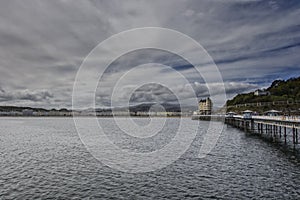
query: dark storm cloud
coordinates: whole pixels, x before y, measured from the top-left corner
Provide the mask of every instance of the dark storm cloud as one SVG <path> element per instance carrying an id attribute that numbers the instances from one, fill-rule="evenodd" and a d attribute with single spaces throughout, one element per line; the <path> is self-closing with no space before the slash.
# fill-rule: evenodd
<path id="1" fill-rule="evenodd" d="M 186 86 L 179 85 L 173 92 L 164 86 L 157 84 L 148 84 L 141 87 L 134 91 L 130 98 L 130 103 L 136 104 L 137 103 L 150 102 L 155 103 L 178 102 L 178 94 L 180 94 L 180 98 L 188 99 L 196 96 L 198 99 L 207 97 L 209 95 L 218 95 L 222 93 L 221 87 L 224 86 L 227 94 L 230 97 L 235 94 L 243 92 L 248 92 L 258 87 L 254 84 L 238 82 L 234 82 L 216 83 L 211 85 L 212 91 L 209 92 L 207 85 L 203 83 L 196 82 L 191 84 L 191 88 L 187 88 Z"/>
<path id="2" fill-rule="evenodd" d="M 175 94 L 169 89 L 159 84 L 146 84 L 148 85 L 144 85 L 136 90 L 135 91 L 131 96 L 130 99 L 130 103 L 141 103 L 145 102 L 150 103 L 148 102 L 157 103 L 162 103 L 171 102 L 173 103 L 178 101 L 178 100 Z"/>
<path id="3" fill-rule="evenodd" d="M 183 70 L 192 68 L 193 66 L 186 61 L 186 60 L 175 54 L 174 53 L 162 50 L 150 48 L 146 49 L 143 49 L 132 51 L 118 58 L 112 63 L 111 63 L 109 67 L 107 68 L 105 73 L 113 73 L 121 71 L 125 72 L 137 66 L 147 63 L 158 63 L 169 66 L 177 70 Z"/>

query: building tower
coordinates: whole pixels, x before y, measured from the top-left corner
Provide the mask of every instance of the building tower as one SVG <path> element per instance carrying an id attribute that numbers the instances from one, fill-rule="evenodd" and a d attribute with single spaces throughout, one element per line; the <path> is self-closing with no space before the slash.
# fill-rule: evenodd
<path id="1" fill-rule="evenodd" d="M 208 96 L 206 99 L 200 99 L 199 104 L 199 114 L 202 115 L 211 115 L 212 111 L 212 107 L 213 105 L 211 100 Z"/>

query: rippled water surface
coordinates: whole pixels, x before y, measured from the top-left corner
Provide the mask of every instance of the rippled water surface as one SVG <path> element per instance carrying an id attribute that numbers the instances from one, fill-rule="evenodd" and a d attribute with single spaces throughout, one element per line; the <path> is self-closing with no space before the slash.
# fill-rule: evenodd
<path id="1" fill-rule="evenodd" d="M 269 199 L 300 199 L 300 165 L 297 159 L 285 153 L 276 146 L 257 137 L 249 136 L 237 129 L 225 126 L 216 146 L 204 159 L 197 158 L 206 130 L 209 122 L 201 122 L 197 135 L 191 146 L 178 160 L 162 169 L 150 172 L 133 174 L 118 171 L 107 166 L 95 159 L 87 150 L 79 138 L 72 118 L 0 118 L 0 199 L 15 199 L 51 198 L 72 199 L 92 198 L 159 199 L 205 199 L 209 198 L 230 199 L 258 199 L 262 198 Z M 162 148 L 173 138 L 178 127 L 179 118 L 168 118 L 166 125 L 163 130 L 153 137 L 144 140 L 125 135 L 116 126 L 111 118 L 99 119 L 99 121 L 115 144 L 130 151 L 147 152 Z M 182 121 L 187 127 L 199 122 L 186 118 Z M 149 119 L 134 119 L 138 125 L 147 125 Z"/>

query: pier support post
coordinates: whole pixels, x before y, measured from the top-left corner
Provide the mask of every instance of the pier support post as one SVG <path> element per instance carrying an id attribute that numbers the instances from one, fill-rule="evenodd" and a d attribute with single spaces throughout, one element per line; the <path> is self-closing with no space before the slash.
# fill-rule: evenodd
<path id="1" fill-rule="evenodd" d="M 263 132 L 262 127 L 261 125 L 263 124 L 259 123 L 260 131 L 259 133 L 262 134 L 262 130 Z"/>
<path id="2" fill-rule="evenodd" d="M 297 145 L 298 143 L 298 130 L 299 129 L 295 128 L 295 133 L 296 141 L 295 141 Z"/>
<path id="3" fill-rule="evenodd" d="M 252 133 L 256 132 L 254 130 L 254 120 L 252 120 L 250 121 L 251 133 Z"/>
<path id="4" fill-rule="evenodd" d="M 281 126 L 279 126 L 279 133 L 280 139 L 282 135 L 281 134 Z"/>
<path id="5" fill-rule="evenodd" d="M 284 127 L 284 133 L 285 145 L 287 143 L 286 138 L 287 134 L 286 136 L 286 127 Z"/>
<path id="6" fill-rule="evenodd" d="M 293 125 L 292 132 L 293 137 L 292 135 L 293 139 L 293 143 L 294 145 L 296 141 L 295 138 L 295 128 Z"/>

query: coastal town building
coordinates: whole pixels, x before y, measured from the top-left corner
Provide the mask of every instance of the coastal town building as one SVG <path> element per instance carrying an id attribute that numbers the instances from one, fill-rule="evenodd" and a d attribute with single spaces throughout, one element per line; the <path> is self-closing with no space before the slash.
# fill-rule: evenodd
<path id="1" fill-rule="evenodd" d="M 266 96 L 270 95 L 270 92 L 265 90 L 266 89 L 257 89 L 256 91 L 255 89 L 254 95 L 257 96 Z"/>
<path id="2" fill-rule="evenodd" d="M 210 115 L 212 112 L 212 107 L 213 105 L 211 100 L 209 97 L 205 99 L 200 99 L 199 104 L 199 114 L 204 115 Z"/>
<path id="3" fill-rule="evenodd" d="M 24 116 L 32 116 L 34 111 L 31 109 L 25 109 L 22 111 L 23 115 Z"/>

